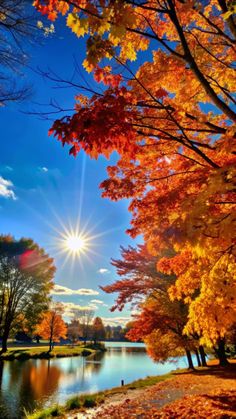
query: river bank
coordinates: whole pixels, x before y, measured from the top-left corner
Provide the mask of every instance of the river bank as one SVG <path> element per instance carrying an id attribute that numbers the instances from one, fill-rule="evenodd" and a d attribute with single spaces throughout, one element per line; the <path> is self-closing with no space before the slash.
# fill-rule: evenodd
<path id="1" fill-rule="evenodd" d="M 50 353 L 48 347 L 44 346 L 22 347 L 10 347 L 7 352 L 0 355 L 0 360 L 4 361 L 5 360 L 9 361 L 16 360 L 39 359 L 48 359 L 56 357 L 59 358 L 65 357 L 86 356 L 92 355 L 96 353 L 96 352 L 105 351 L 105 348 L 101 345 L 93 345 L 88 344 L 86 345 L 69 345 L 55 346 Z"/>
<path id="2" fill-rule="evenodd" d="M 224 368 L 218 366 L 213 363 L 207 367 L 198 368 L 194 371 L 183 370 L 177 370 L 163 376 L 149 377 L 145 379 L 136 381 L 126 386 L 116 388 L 95 394 L 79 396 L 69 400 L 64 406 L 55 406 L 35 413 L 26 417 L 29 419 L 44 419 L 54 417 L 73 419 L 86 419 L 102 417 L 102 418 L 113 419 L 136 417 L 148 418 L 190 418 L 204 418 L 208 417 L 221 418 L 232 418 L 236 417 L 236 362 L 232 361 L 228 367 Z"/>

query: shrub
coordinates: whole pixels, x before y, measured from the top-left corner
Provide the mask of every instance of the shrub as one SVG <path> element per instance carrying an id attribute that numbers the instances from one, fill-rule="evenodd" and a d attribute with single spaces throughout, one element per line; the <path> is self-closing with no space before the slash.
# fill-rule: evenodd
<path id="1" fill-rule="evenodd" d="M 92 396 L 86 396 L 86 398 L 84 400 L 83 406 L 89 408 L 96 406 L 96 399 Z"/>
<path id="2" fill-rule="evenodd" d="M 66 403 L 66 408 L 67 410 L 71 410 L 74 409 L 79 408 L 81 407 L 81 403 L 80 399 L 76 396 L 73 398 L 69 399 Z"/>

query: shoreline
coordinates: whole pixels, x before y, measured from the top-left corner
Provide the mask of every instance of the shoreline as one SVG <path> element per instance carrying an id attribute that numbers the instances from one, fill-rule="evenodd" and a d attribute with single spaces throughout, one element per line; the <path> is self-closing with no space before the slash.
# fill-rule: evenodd
<path id="1" fill-rule="evenodd" d="M 217 385 L 222 391 L 227 389 L 226 383 L 228 378 L 231 383 L 233 374 L 234 378 L 234 387 L 230 384 L 230 390 L 236 391 L 236 360 L 232 360 L 230 366 L 226 368 L 219 367 L 215 362 L 210 362 L 207 367 L 199 367 L 192 371 L 185 369 L 176 369 L 167 374 L 158 376 L 147 377 L 143 379 L 137 380 L 121 387 L 116 387 L 93 394 L 84 394 L 68 399 L 66 403 L 62 405 L 55 405 L 26 415 L 26 419 L 48 419 L 53 417 L 73 419 L 74 418 L 80 419 L 101 417 L 106 418 L 116 418 L 129 416 L 132 410 L 138 409 L 150 399 L 150 405 L 154 404 L 155 409 L 159 410 L 166 406 L 171 402 L 180 401 L 186 397 L 192 397 L 196 395 L 201 395 L 206 393 L 210 395 L 216 381 Z M 120 408 L 120 413 L 116 410 Z M 143 417 L 152 417 L 150 412 L 150 416 Z"/>
<path id="2" fill-rule="evenodd" d="M 80 345 L 68 346 L 70 345 L 55 346 L 49 353 L 49 349 L 45 346 L 21 347 L 12 347 L 8 348 L 7 352 L 0 355 L 0 361 L 15 361 L 13 360 L 24 361 L 30 359 L 47 359 L 56 358 L 75 357 L 79 356 L 88 357 L 97 353 L 102 352 L 107 350 L 105 348 L 87 344 L 88 345 Z"/>

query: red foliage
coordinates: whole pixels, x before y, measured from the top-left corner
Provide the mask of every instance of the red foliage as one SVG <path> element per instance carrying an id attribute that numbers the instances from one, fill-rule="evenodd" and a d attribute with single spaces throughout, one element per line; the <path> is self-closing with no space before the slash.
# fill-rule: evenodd
<path id="1" fill-rule="evenodd" d="M 74 115 L 65 117 L 59 120 L 55 121 L 49 132 L 55 136 L 61 141 L 63 145 L 67 144 L 71 146 L 70 153 L 76 156 L 78 152 L 82 149 L 91 157 L 96 158 L 101 154 L 105 155 L 108 158 L 113 151 L 123 154 L 125 152 L 130 158 L 134 158 L 136 149 L 135 140 L 135 134 L 131 122 L 136 113 L 128 108 L 128 100 L 129 92 L 123 87 L 119 88 L 110 88 L 101 96 L 95 95 L 89 100 L 88 105 L 81 106 L 77 104 L 76 108 L 77 112 Z"/>

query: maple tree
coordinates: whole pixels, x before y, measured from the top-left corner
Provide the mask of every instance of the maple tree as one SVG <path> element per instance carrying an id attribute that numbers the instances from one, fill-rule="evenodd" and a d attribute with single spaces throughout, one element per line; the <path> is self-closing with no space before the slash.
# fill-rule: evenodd
<path id="1" fill-rule="evenodd" d="M 43 317 L 41 321 L 38 325 L 35 332 L 43 338 L 49 340 L 49 353 L 53 348 L 54 342 L 59 342 L 61 337 L 62 338 L 66 338 L 67 334 L 67 328 L 65 323 L 61 315 L 61 308 L 56 306 L 49 311 L 44 313 Z"/>
<path id="2" fill-rule="evenodd" d="M 109 285 L 101 287 L 106 293 L 118 293 L 115 303 L 111 310 L 117 309 L 122 310 L 125 304 L 130 303 L 134 309 L 138 309 L 138 314 L 133 315 L 130 329 L 126 335 L 127 338 L 134 341 L 142 339 L 146 343 L 148 352 L 155 361 L 165 361 L 168 357 L 173 357 L 186 352 L 187 357 L 190 368 L 194 368 L 191 357 L 191 351 L 196 350 L 199 345 L 197 333 L 191 336 L 187 336 L 183 331 L 187 321 L 188 309 L 188 305 L 183 303 L 183 301 L 171 301 L 168 292 L 169 287 L 175 283 L 176 277 L 158 272 L 156 268 L 158 258 L 150 254 L 145 245 L 139 245 L 135 248 L 130 246 L 126 249 L 122 247 L 121 250 L 122 259 L 116 260 L 112 259 L 112 263 L 116 268 L 117 272 L 122 278 Z"/>
<path id="3" fill-rule="evenodd" d="M 133 237 L 142 234 L 150 252 L 155 256 L 165 249 L 173 248 L 177 254 L 159 261 L 157 268 L 165 273 L 173 272 L 178 280 L 170 288 L 171 299 L 183 299 L 189 306 L 189 318 L 184 331 L 190 334 L 196 331 L 201 337 L 201 342 L 210 346 L 221 343 L 227 331 L 236 320 L 235 299 L 236 245 L 235 232 L 235 164 L 236 160 L 235 133 L 235 46 L 236 26 L 234 12 L 236 7 L 223 0 L 210 0 L 202 2 L 173 0 L 159 1 L 108 1 L 77 0 L 72 3 L 56 0 L 35 1 L 35 7 L 54 21 L 59 14 L 66 15 L 67 25 L 78 36 L 87 36 L 87 53 L 84 65 L 88 71 L 93 71 L 95 81 L 105 84 L 104 90 L 91 96 L 76 95 L 75 113 L 55 121 L 50 131 L 64 144 L 70 145 L 70 152 L 75 156 L 81 149 L 95 159 L 102 154 L 108 158 L 114 150 L 121 156 L 116 165 L 108 167 L 108 179 L 102 183 L 103 195 L 114 200 L 126 197 L 131 199 L 129 209 L 132 214 L 132 226 L 128 232 Z M 144 62 L 138 68 L 131 64 L 145 49 Z M 114 64 L 121 66 L 123 74 L 117 72 Z"/>

